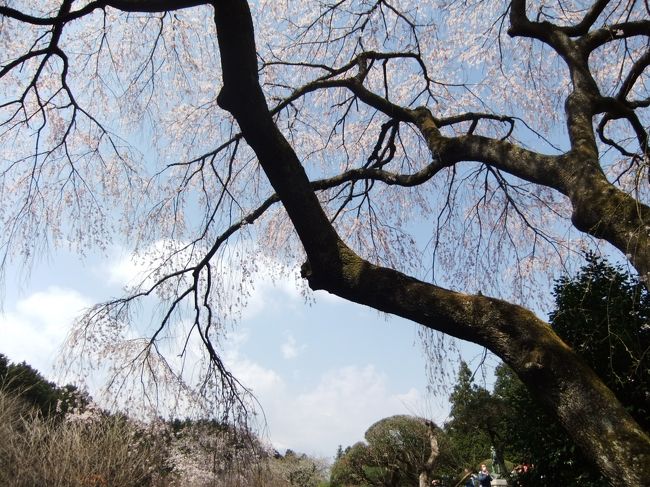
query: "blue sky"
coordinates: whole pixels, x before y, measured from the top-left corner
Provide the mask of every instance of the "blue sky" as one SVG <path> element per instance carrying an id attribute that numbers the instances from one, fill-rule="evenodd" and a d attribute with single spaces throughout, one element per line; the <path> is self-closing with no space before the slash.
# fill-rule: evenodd
<path id="1" fill-rule="evenodd" d="M 334 456 L 338 444 L 346 446 L 362 439 L 364 431 L 375 421 L 393 414 L 422 414 L 442 424 L 448 415 L 445 394 L 435 395 L 427 391 L 425 361 L 416 325 L 340 299 L 323 292 L 316 293 L 314 302 L 307 304 L 292 282 L 258 279 L 255 289 L 238 325 L 231 331 L 223 349 L 225 361 L 237 377 L 255 393 L 263 408 L 266 421 L 265 433 L 276 448 L 282 450 L 287 448 L 324 457 Z M 113 248 L 104 256 L 90 256 L 83 262 L 68 252 L 59 251 L 35 266 L 28 277 L 13 268 L 8 269 L 5 286 L 4 313 L 0 318 L 0 351 L 14 361 L 26 361 L 54 380 L 58 379 L 53 367 L 72 320 L 85 307 L 120 294 L 121 287 L 134 271 L 123 252 Z M 466 360 L 475 361 L 481 354 L 481 348 L 465 344 L 461 349 Z"/>

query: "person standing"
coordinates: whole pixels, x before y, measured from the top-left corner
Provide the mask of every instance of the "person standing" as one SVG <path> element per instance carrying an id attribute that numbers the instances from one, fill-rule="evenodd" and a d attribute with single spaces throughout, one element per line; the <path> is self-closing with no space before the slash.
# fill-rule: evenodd
<path id="1" fill-rule="evenodd" d="M 485 464 L 481 464 L 481 469 L 478 474 L 479 485 L 482 487 L 491 487 L 491 481 L 493 480 Z"/>
<path id="2" fill-rule="evenodd" d="M 470 470 L 466 468 L 464 472 L 465 474 L 462 480 L 464 482 L 463 486 L 466 487 L 476 487 L 474 482 L 476 478 L 476 477 Z"/>

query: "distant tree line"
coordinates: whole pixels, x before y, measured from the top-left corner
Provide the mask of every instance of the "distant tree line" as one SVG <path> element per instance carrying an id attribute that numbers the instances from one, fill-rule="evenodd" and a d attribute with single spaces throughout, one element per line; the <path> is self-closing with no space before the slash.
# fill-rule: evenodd
<path id="1" fill-rule="evenodd" d="M 43 377 L 41 373 L 25 362 L 13 363 L 4 354 L 0 353 L 0 387 L 6 392 L 12 392 L 20 395 L 21 399 L 34 408 L 45 417 L 63 417 L 73 407 L 85 406 L 89 399 L 75 386 L 69 384 L 61 387 Z"/>
<path id="2" fill-rule="evenodd" d="M 13 363 L 4 355 L 0 354 L 0 485 L 16 487 L 245 487 L 252 485 L 265 485 L 271 487 L 318 487 L 327 483 L 327 465 L 325 461 L 289 450 L 283 455 L 266 445 L 253 432 L 209 419 L 182 419 L 164 420 L 159 418 L 145 422 L 120 413 L 110 413 L 97 406 L 90 396 L 69 385 L 61 387 L 48 380 L 27 363 Z"/>

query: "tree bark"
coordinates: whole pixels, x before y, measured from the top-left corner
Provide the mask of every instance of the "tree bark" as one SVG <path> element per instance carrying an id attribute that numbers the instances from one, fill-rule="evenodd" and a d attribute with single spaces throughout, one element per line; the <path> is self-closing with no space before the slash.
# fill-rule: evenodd
<path id="1" fill-rule="evenodd" d="M 430 453 L 429 457 L 423 466 L 422 470 L 419 475 L 419 487 L 430 487 L 431 484 L 435 461 L 439 454 L 439 447 L 436 432 L 437 428 L 433 422 L 427 420 L 426 423 L 427 430 L 430 447 Z"/>
<path id="2" fill-rule="evenodd" d="M 215 2 L 215 16 L 222 59 L 224 85 L 218 99 L 220 106 L 233 114 L 245 138 L 257 155 L 259 162 L 284 205 L 308 256 L 303 274 L 312 289 L 324 289 L 345 299 L 409 319 L 430 328 L 486 346 L 511 366 L 536 398 L 551 410 L 585 453 L 613 483 L 640 486 L 650 475 L 650 440 L 596 375 L 544 322 L 524 308 L 496 299 L 453 292 L 418 280 L 391 269 L 376 266 L 362 259 L 341 241 L 321 207 L 301 164 L 292 148 L 274 124 L 258 80 L 253 26 L 247 3 L 242 0 L 221 0 Z"/>

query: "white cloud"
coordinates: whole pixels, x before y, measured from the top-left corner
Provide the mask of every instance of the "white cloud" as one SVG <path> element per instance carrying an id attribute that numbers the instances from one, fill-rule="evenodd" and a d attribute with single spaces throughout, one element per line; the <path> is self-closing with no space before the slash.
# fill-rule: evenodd
<path id="1" fill-rule="evenodd" d="M 431 409 L 424 396 L 415 388 L 395 389 L 390 386 L 387 376 L 372 365 L 352 365 L 331 369 L 312 378 L 311 382 L 303 371 L 300 382 L 294 381 L 292 375 L 279 372 L 239 353 L 230 352 L 227 362 L 229 369 L 246 386 L 252 390 L 263 410 L 268 438 L 277 450 L 289 449 L 321 457 L 334 457 L 338 445 L 347 446 L 363 440 L 365 431 L 378 420 L 396 414 L 424 415 L 432 413 Z"/>
<path id="2" fill-rule="evenodd" d="M 47 290 L 34 293 L 16 303 L 15 309 L 0 316 L 0 334 L 2 338 L 0 352 L 6 355 L 14 362 L 25 361 L 46 375 L 51 375 L 53 362 L 70 329 L 72 322 L 91 304 L 89 300 L 74 290 L 50 286 Z"/>
<path id="3" fill-rule="evenodd" d="M 335 305 L 348 304 L 348 301 L 336 295 L 324 290 L 318 290 L 313 292 L 316 300 L 321 301 L 327 303 L 331 305 Z"/>
<path id="4" fill-rule="evenodd" d="M 365 366 L 349 366 L 325 372 L 313 389 L 302 392 L 294 398 L 287 398 L 287 403 L 279 417 L 275 414 L 269 414 L 271 420 L 269 426 L 273 440 L 280 446 L 320 455 L 332 456 L 339 444 L 346 446 L 361 440 L 366 429 L 377 420 L 395 414 L 408 414 L 421 409 L 422 398 L 415 388 L 403 393 L 389 390 L 386 377 L 370 364 Z"/>
<path id="5" fill-rule="evenodd" d="M 246 359 L 240 359 L 231 367 L 231 372 L 244 384 L 249 387 L 256 396 L 261 397 L 271 394 L 283 393 L 286 388 L 285 382 L 278 373 L 271 369 L 267 369 L 253 361 Z"/>
<path id="6" fill-rule="evenodd" d="M 299 288 L 301 281 L 296 276 L 296 272 L 290 272 L 279 264 L 268 264 L 258 265 L 261 270 L 252 276 L 250 292 L 246 306 L 242 311 L 242 320 L 250 320 L 266 312 L 279 310 L 296 309 L 304 302 Z M 285 277 L 273 280 L 272 275 L 281 275 Z"/>
<path id="7" fill-rule="evenodd" d="M 277 371 L 245 356 L 241 350 L 246 344 L 249 334 L 245 331 L 234 340 L 228 342 L 224 357 L 228 367 L 239 380 L 253 391 L 262 406 L 271 442 L 279 450 L 289 449 L 319 456 L 334 456 L 338 445 L 347 446 L 363 439 L 364 433 L 370 425 L 382 418 L 396 414 L 420 414 L 425 410 L 423 397 L 417 389 L 391 390 L 387 376 L 372 365 L 351 365 L 328 370 L 310 381 L 302 372 L 300 382 L 292 381 L 292 376 L 285 376 Z"/>
<path id="8" fill-rule="evenodd" d="M 285 343 L 282 344 L 281 349 L 282 355 L 285 359 L 289 360 L 297 357 L 306 349 L 306 345 L 299 345 L 294 337 L 290 334 L 288 334 Z"/>
<path id="9" fill-rule="evenodd" d="M 226 345 L 226 349 L 224 352 L 224 362 L 229 370 L 241 383 L 252 391 L 256 396 L 260 397 L 286 390 L 285 389 L 285 383 L 278 373 L 271 369 L 265 367 L 241 355 L 240 348 L 248 339 L 248 330 L 243 330 L 242 332 L 233 335 Z"/>
<path id="10" fill-rule="evenodd" d="M 136 283 L 138 279 L 142 279 L 147 269 L 144 265 L 137 263 L 133 257 L 129 256 L 121 256 L 113 259 L 106 268 L 108 272 L 108 279 L 109 283 L 121 286 L 125 286 Z"/>
<path id="11" fill-rule="evenodd" d="M 146 285 L 152 285 L 154 281 L 151 275 L 159 266 L 169 270 L 174 270 L 182 264 L 186 264 L 196 258 L 186 246 L 185 242 L 169 239 L 160 239 L 145 248 L 137 254 L 130 253 L 123 248 L 117 247 L 113 250 L 113 256 L 106 265 L 102 266 L 100 272 L 108 274 L 108 284 L 118 285 L 122 287 L 136 285 L 142 282 Z M 171 254 L 175 255 L 171 258 L 167 258 Z"/>

